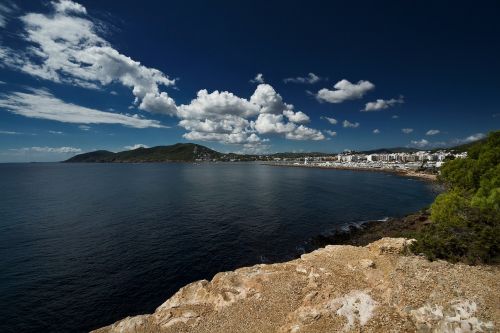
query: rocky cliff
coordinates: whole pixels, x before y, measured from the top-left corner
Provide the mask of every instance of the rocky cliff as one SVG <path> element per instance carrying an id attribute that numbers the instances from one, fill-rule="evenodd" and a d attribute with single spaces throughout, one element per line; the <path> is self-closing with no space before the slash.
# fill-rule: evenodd
<path id="1" fill-rule="evenodd" d="M 141 332 L 278 332 L 416 332 L 497 332 L 500 319 L 500 268 L 496 266 L 469 266 L 438 261 L 430 262 L 423 258 L 405 254 L 409 241 L 402 238 L 384 238 L 365 247 L 343 246 L 329 246 L 304 255 L 299 259 L 284 263 L 254 266 L 217 274 L 211 281 L 202 280 L 187 285 L 159 307 L 153 314 L 129 317 L 94 332 L 124 333 Z"/>

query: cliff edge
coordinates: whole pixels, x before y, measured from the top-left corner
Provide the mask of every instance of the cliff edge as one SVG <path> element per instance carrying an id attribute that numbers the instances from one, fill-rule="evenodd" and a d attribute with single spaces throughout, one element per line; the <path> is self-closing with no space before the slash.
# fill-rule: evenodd
<path id="1" fill-rule="evenodd" d="M 246 267 L 230 272 L 219 273 L 210 281 L 203 280 L 192 283 L 182 288 L 152 314 L 129 317 L 93 332 L 105 333 L 160 332 L 275 332 L 279 333 L 322 332 L 499 332 L 500 318 L 500 266 L 470 266 L 439 261 L 431 262 L 421 257 L 405 254 L 407 247 L 411 241 L 403 238 L 383 238 L 364 247 L 332 245 L 304 255 L 299 259 L 284 263 Z"/>

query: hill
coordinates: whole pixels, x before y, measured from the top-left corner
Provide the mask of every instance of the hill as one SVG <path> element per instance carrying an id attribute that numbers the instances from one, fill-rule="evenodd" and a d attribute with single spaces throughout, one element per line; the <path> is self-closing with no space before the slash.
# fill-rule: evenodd
<path id="1" fill-rule="evenodd" d="M 189 143 L 178 143 L 170 146 L 158 146 L 150 148 L 140 148 L 133 150 L 129 150 L 116 153 L 102 150 L 81 154 L 75 156 L 65 161 L 68 163 L 80 163 L 84 162 L 103 163 L 108 163 L 113 162 L 117 163 L 156 162 L 188 162 L 212 160 L 217 159 L 231 158 L 235 154 L 223 154 L 201 145 Z"/>
<path id="2" fill-rule="evenodd" d="M 133 163 L 146 162 L 183 162 L 206 161 L 230 161 L 234 160 L 239 161 L 259 161 L 271 160 L 275 158 L 281 158 L 298 159 L 306 157 L 322 157 L 338 154 L 336 153 L 310 152 L 285 152 L 269 154 L 255 155 L 250 155 L 231 153 L 221 153 L 201 145 L 190 143 L 177 143 L 177 144 L 166 146 L 158 146 L 150 148 L 141 148 L 114 153 L 106 150 L 100 150 L 77 155 L 63 162 L 72 163 L 125 163 L 129 162 Z M 419 149 L 404 147 L 395 147 L 393 148 L 383 148 L 358 152 L 358 153 L 369 154 L 408 153 L 419 151 Z M 461 152 L 466 151 L 484 141 L 484 139 L 470 143 L 444 149 L 456 152 Z M 433 150 L 441 150 L 442 148 Z"/>

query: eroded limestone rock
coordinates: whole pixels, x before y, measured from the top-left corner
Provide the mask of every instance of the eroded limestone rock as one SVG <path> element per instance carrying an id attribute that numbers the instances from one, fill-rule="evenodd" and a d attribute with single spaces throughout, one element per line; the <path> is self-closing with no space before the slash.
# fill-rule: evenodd
<path id="1" fill-rule="evenodd" d="M 430 262 L 423 258 L 405 254 L 411 240 L 384 238 L 365 247 L 343 246 L 331 246 L 303 255 L 298 259 L 285 263 L 255 266 L 217 274 L 211 281 L 201 280 L 185 286 L 159 307 L 153 314 L 129 317 L 94 332 L 125 333 L 170 332 L 174 333 L 229 332 L 276 332 L 280 333 L 323 332 L 498 332 L 500 309 L 500 268 L 496 266 L 477 266 L 455 265 L 440 261 Z"/>

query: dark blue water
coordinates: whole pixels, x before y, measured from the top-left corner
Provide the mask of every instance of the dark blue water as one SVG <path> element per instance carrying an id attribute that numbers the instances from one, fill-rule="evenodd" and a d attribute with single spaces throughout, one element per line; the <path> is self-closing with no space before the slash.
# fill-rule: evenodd
<path id="1" fill-rule="evenodd" d="M 262 262 L 286 260 L 296 255 L 298 250 L 309 238 L 335 226 L 358 221 L 403 215 L 417 210 L 432 203 L 436 193 L 430 184 L 389 174 L 303 168 L 284 168 L 251 164 L 0 164 L 0 332 L 74 332 L 85 331 L 109 324 L 128 315 L 151 312 L 183 285 L 198 279 L 210 278 L 217 272 Z"/>

